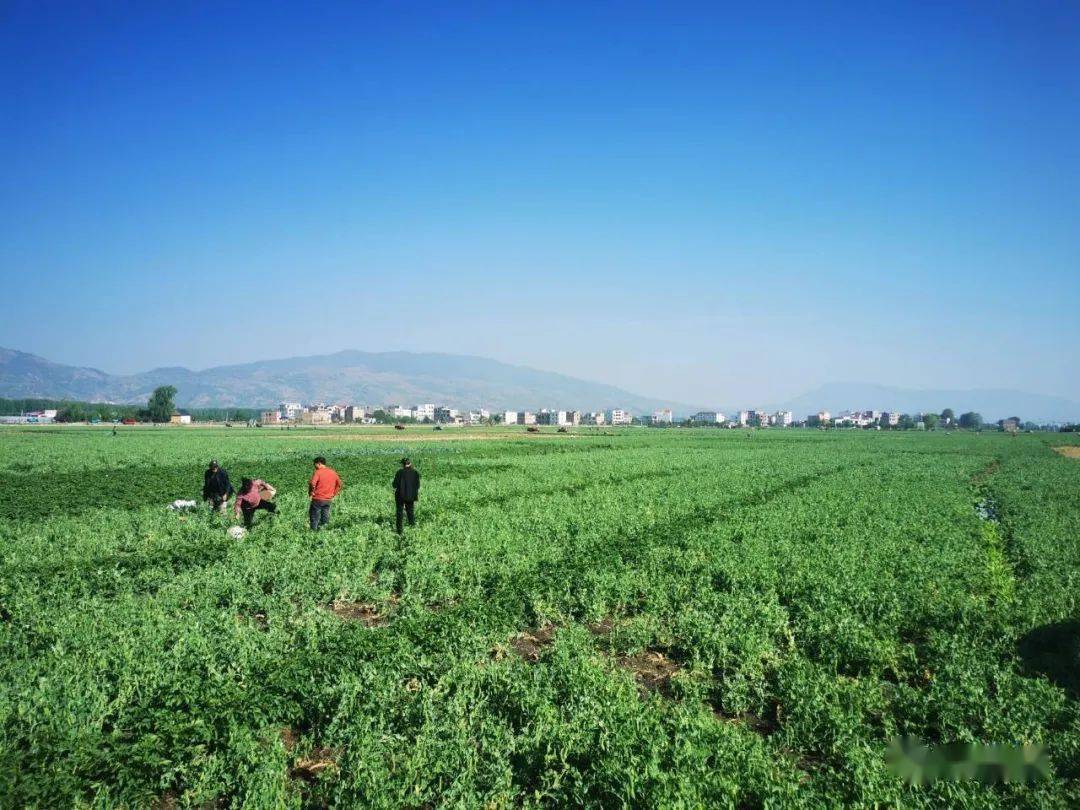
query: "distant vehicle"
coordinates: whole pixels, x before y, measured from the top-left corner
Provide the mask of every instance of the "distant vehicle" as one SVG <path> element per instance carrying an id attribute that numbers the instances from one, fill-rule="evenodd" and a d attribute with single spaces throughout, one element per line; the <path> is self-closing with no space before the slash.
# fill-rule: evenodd
<path id="1" fill-rule="evenodd" d="M 436 426 L 432 429 L 435 431 L 442 431 L 443 429 L 441 425 L 434 425 Z"/>
<path id="2" fill-rule="evenodd" d="M 397 430 L 405 430 L 405 426 L 402 424 L 395 424 L 394 427 Z"/>
<path id="3" fill-rule="evenodd" d="M 131 417 L 126 417 L 121 420 L 122 425 L 136 425 L 136 420 Z"/>

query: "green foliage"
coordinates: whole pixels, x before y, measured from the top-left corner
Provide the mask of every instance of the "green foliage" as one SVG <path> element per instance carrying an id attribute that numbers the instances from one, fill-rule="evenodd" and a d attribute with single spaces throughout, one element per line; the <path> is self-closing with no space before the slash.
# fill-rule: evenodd
<path id="1" fill-rule="evenodd" d="M 105 422 L 119 420 L 128 417 L 135 418 L 141 421 L 149 421 L 148 410 L 139 406 L 105 403 L 93 403 L 77 401 L 44 399 L 0 399 L 0 415 L 20 415 L 28 411 L 54 409 L 58 411 L 58 422 L 82 422 L 96 419 Z M 230 418 L 241 422 L 256 418 L 261 414 L 258 408 L 188 408 L 184 412 L 191 414 L 195 421 L 225 421 Z"/>
<path id="2" fill-rule="evenodd" d="M 983 419 L 982 415 L 976 412 L 966 412 L 960 416 L 959 422 L 960 427 L 971 430 L 980 430 L 983 425 Z"/>
<path id="3" fill-rule="evenodd" d="M 939 421 L 938 415 L 929 413 L 923 415 L 922 420 L 924 427 L 928 430 L 933 430 L 937 425 Z"/>
<path id="4" fill-rule="evenodd" d="M 149 400 L 147 408 L 151 422 L 164 423 L 169 421 L 175 409 L 174 398 L 178 390 L 173 386 L 158 386 L 153 392 Z"/>
<path id="5" fill-rule="evenodd" d="M 764 806 L 1069 807 L 1080 803 L 1080 703 L 1060 650 L 1068 649 L 1080 591 L 1080 463 L 1051 452 L 1041 435 L 791 431 L 652 431 L 581 431 L 533 436 L 512 428 L 477 431 L 493 440 L 453 441 L 460 434 L 345 428 L 306 431 L 144 428 L 4 429 L 0 438 L 0 806 L 418 807 L 423 806 Z M 913 786 L 888 770 L 888 742 L 909 734 L 935 746 L 950 742 L 1046 746 L 1051 777 L 1029 784 L 982 785 L 973 779 Z M 227 537 L 228 516 L 166 511 L 173 498 L 197 497 L 207 459 L 218 458 L 234 478 L 260 477 L 279 488 L 277 517 L 260 514 L 244 541 Z M 313 536 L 305 527 L 310 458 L 324 453 L 346 482 L 328 530 Z M 406 451 L 425 477 L 416 528 L 394 535 L 390 478 Z M 334 601 L 375 605 L 388 620 L 371 628 L 332 613 Z M 661 687 L 650 689 L 628 664 L 652 656 L 676 668 Z M 515 653 L 514 638 L 550 623 L 555 628 L 532 662 Z"/>

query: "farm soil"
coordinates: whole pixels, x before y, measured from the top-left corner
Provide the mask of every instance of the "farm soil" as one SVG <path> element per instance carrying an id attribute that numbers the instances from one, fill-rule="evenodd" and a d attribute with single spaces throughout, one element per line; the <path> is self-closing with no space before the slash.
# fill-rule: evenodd
<path id="1" fill-rule="evenodd" d="M 314 782 L 324 770 L 337 769 L 337 752 L 327 747 L 314 747 L 308 755 L 297 760 L 290 769 L 289 774 L 291 778 L 308 782 Z"/>
<path id="2" fill-rule="evenodd" d="M 543 650 L 554 642 L 555 632 L 555 625 L 548 624 L 540 628 L 519 633 L 511 639 L 510 646 L 520 657 L 529 662 L 534 663 L 538 661 Z"/>
<path id="3" fill-rule="evenodd" d="M 336 600 L 329 607 L 330 611 L 343 620 L 360 622 L 366 627 L 383 627 L 389 624 L 390 620 L 388 613 L 383 611 L 382 607 L 376 603 L 351 602 Z M 388 603 L 393 606 L 397 601 L 396 596 L 392 596 Z"/>
<path id="4" fill-rule="evenodd" d="M 610 635 L 615 630 L 615 621 L 611 616 L 602 618 L 600 621 L 588 624 L 587 628 L 592 635 L 599 637 Z"/>
<path id="5" fill-rule="evenodd" d="M 633 672 L 636 679 L 645 692 L 655 692 L 667 697 L 671 697 L 671 679 L 680 671 L 681 667 L 662 652 L 657 650 L 646 650 L 633 656 L 627 656 L 619 659 L 619 665 Z"/>
<path id="6" fill-rule="evenodd" d="M 1068 458 L 1076 459 L 1080 459 L 1080 446 L 1060 446 L 1053 448 L 1053 449 L 1060 454 Z"/>

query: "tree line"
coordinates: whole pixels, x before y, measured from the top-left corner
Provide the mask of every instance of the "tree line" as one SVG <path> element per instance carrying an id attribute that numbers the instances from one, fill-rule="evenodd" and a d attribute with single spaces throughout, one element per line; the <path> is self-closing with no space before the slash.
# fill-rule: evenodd
<path id="1" fill-rule="evenodd" d="M 246 421 L 259 418 L 260 410 L 251 408 L 192 408 L 177 410 L 175 406 L 176 387 L 170 386 L 161 386 L 156 388 L 145 406 L 134 404 L 95 403 L 82 401 L 39 398 L 0 398 L 0 416 L 18 416 L 30 412 L 55 409 L 57 413 L 54 421 L 62 423 L 91 422 L 97 421 L 106 422 L 134 419 L 139 422 L 154 423 L 168 423 L 173 413 L 189 414 L 194 421 Z"/>

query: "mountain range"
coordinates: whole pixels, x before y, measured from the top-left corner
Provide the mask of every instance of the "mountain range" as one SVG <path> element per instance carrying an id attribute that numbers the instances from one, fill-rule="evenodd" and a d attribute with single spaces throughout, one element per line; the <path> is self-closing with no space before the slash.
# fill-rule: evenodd
<path id="1" fill-rule="evenodd" d="M 62 365 L 25 352 L 0 348 L 0 397 L 69 399 L 96 402 L 145 403 L 156 386 L 170 384 L 178 388 L 177 404 L 182 407 L 264 407 L 287 401 L 314 402 L 351 402 L 364 405 L 435 403 L 461 408 L 485 406 L 493 410 L 550 407 L 590 410 L 622 407 L 639 414 L 670 406 L 678 415 L 688 415 L 700 407 L 638 395 L 617 387 L 473 356 L 432 353 L 343 351 L 327 355 L 260 361 L 195 371 L 181 367 L 159 368 L 132 375 L 115 375 L 93 368 Z M 784 402 L 768 404 L 768 410 L 792 410 L 798 419 L 824 408 L 834 413 L 844 409 L 869 408 L 914 413 L 952 408 L 958 413 L 973 409 L 990 421 L 1014 415 L 1037 422 L 1080 421 L 1080 403 L 1062 397 L 1027 393 L 1008 389 L 937 390 L 908 389 L 868 383 L 831 383 Z M 735 408 L 719 408 L 730 414 Z"/>
<path id="2" fill-rule="evenodd" d="M 117 403 L 144 403 L 157 385 L 174 385 L 178 390 L 176 401 L 179 407 L 264 407 L 285 401 L 314 402 L 349 402 L 374 406 L 393 403 L 405 405 L 430 402 L 458 408 L 485 407 L 493 410 L 550 407 L 590 410 L 622 408 L 643 414 L 665 406 L 691 413 L 691 406 L 640 396 L 613 386 L 478 357 L 432 353 L 343 351 L 327 355 L 261 361 L 194 371 L 180 367 L 159 368 L 132 375 L 114 375 L 92 368 L 63 365 L 26 353 L 0 347 L 0 396 L 10 398 L 34 397 Z"/>

